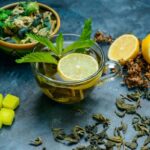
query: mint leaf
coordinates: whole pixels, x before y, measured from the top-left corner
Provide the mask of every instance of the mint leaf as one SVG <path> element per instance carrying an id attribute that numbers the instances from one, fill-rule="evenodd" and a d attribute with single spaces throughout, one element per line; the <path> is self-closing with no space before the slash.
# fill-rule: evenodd
<path id="1" fill-rule="evenodd" d="M 56 39 L 56 47 L 59 54 L 60 56 L 61 54 L 63 49 L 64 39 L 62 33 L 60 33 Z"/>
<path id="2" fill-rule="evenodd" d="M 79 40 L 81 41 L 76 41 L 71 44 L 64 49 L 63 53 L 66 53 L 72 50 L 80 49 L 81 48 L 85 48 L 93 46 L 94 42 L 93 40 Z"/>
<path id="3" fill-rule="evenodd" d="M 34 34 L 27 34 L 27 37 L 31 38 L 36 41 L 46 46 L 57 55 L 58 55 L 58 53 L 57 49 L 53 43 L 46 37 Z"/>
<path id="4" fill-rule="evenodd" d="M 91 38 L 92 28 L 92 24 L 91 26 L 92 22 L 92 19 L 87 19 L 86 21 L 85 19 L 84 28 L 83 26 L 82 32 L 80 36 L 79 40 L 87 40 Z"/>
<path id="5" fill-rule="evenodd" d="M 23 57 L 19 59 L 16 59 L 17 64 L 18 63 L 22 63 L 35 62 L 39 62 L 48 63 L 57 64 L 57 60 L 52 56 L 51 56 L 50 52 L 35 52 L 28 54 Z"/>

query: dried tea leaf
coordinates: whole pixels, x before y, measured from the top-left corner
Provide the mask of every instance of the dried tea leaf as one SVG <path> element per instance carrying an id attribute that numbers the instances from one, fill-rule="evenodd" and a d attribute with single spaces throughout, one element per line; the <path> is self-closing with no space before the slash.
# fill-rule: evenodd
<path id="1" fill-rule="evenodd" d="M 127 111 L 118 112 L 120 111 L 115 111 L 115 113 L 118 117 L 123 118 L 125 116 L 126 112 Z"/>
<path id="2" fill-rule="evenodd" d="M 128 125 L 121 121 L 122 132 L 125 134 L 126 134 L 128 126 Z"/>
<path id="3" fill-rule="evenodd" d="M 137 149 L 138 145 L 137 142 L 126 142 L 125 145 L 132 150 Z"/>
<path id="4" fill-rule="evenodd" d="M 150 136 L 149 136 L 145 139 L 144 144 L 144 146 L 148 145 L 150 142 Z"/>
<path id="5" fill-rule="evenodd" d="M 71 135 L 66 135 L 64 139 L 65 143 L 66 141 L 68 145 L 73 144 L 75 144 L 79 142 L 80 138 L 79 136 L 75 136 L 74 134 L 69 134 Z"/>
<path id="6" fill-rule="evenodd" d="M 52 131 L 54 138 L 56 141 L 63 140 L 64 140 L 64 139 L 66 135 L 63 129 L 61 128 L 53 128 Z"/>
<path id="7" fill-rule="evenodd" d="M 92 117 L 92 118 L 100 123 L 108 125 L 110 122 L 111 121 L 107 118 L 106 118 L 101 114 L 94 114 Z"/>
<path id="8" fill-rule="evenodd" d="M 140 123 L 140 118 L 136 116 L 134 118 L 133 116 L 132 123 L 133 125 L 138 123 L 139 121 Z"/>
<path id="9" fill-rule="evenodd" d="M 143 131 L 138 131 L 136 135 L 138 138 L 146 135 L 147 134 Z"/>
<path id="10" fill-rule="evenodd" d="M 105 144 L 106 148 L 106 149 L 110 150 L 112 147 L 112 150 L 115 145 L 116 147 L 116 143 L 108 140 Z"/>
<path id="11" fill-rule="evenodd" d="M 86 125 L 85 128 L 86 133 L 97 133 L 98 128 L 97 130 L 97 124 L 93 124 L 95 125 Z"/>
<path id="12" fill-rule="evenodd" d="M 117 99 L 116 101 L 116 105 L 118 109 L 125 111 L 126 111 L 126 112 L 131 114 L 136 112 L 137 106 L 138 105 L 130 104 L 124 103 L 126 102 L 122 99 Z"/>
<path id="13" fill-rule="evenodd" d="M 78 125 L 77 125 L 71 130 L 73 130 L 73 134 L 76 136 L 83 137 L 85 133 L 85 129 L 81 127 Z"/>
<path id="14" fill-rule="evenodd" d="M 142 149 L 140 150 L 150 150 L 150 147 L 144 146 L 140 148 Z"/>
<path id="15" fill-rule="evenodd" d="M 141 92 L 137 91 L 130 94 L 126 94 L 128 95 L 126 96 L 134 101 L 137 101 L 141 98 L 142 94 Z"/>
<path id="16" fill-rule="evenodd" d="M 37 137 L 37 138 L 30 142 L 29 145 L 36 146 L 42 145 L 42 143 L 43 143 L 41 138 L 39 137 Z"/>
<path id="17" fill-rule="evenodd" d="M 117 143 L 123 143 L 123 138 L 120 136 L 114 136 L 112 137 L 107 137 L 107 140 Z"/>

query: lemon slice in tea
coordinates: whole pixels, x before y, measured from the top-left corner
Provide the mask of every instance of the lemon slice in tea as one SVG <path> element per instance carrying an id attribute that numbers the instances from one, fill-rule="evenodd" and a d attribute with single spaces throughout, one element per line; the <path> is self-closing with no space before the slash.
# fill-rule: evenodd
<path id="1" fill-rule="evenodd" d="M 122 59 L 126 61 L 132 58 L 134 58 L 138 55 L 139 51 L 139 41 L 136 36 L 135 36 L 131 34 L 125 34 L 121 36 L 116 39 L 112 44 L 109 49 L 108 54 L 108 58 L 115 61 L 118 61 Z"/>
<path id="2" fill-rule="evenodd" d="M 69 54 L 60 59 L 60 61 L 58 63 L 58 67 L 57 69 L 59 74 L 62 78 L 62 79 L 70 81 L 77 81 L 85 79 L 89 77 L 95 73 L 98 69 L 99 68 L 98 63 L 95 58 L 91 56 L 86 54 L 76 53 L 73 53 Z"/>

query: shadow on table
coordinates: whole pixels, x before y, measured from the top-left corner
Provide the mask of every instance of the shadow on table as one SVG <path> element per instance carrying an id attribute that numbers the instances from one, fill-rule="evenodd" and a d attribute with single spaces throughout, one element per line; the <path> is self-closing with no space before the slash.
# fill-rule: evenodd
<path id="1" fill-rule="evenodd" d="M 36 115 L 39 116 L 38 119 L 48 123 L 52 129 L 54 127 L 69 128 L 77 124 L 81 125 L 82 124 L 84 125 L 87 120 L 87 118 L 91 118 L 91 113 L 90 113 L 96 104 L 96 103 L 97 102 L 90 98 L 87 98 L 83 101 L 79 103 L 71 104 L 60 104 L 51 100 L 46 96 L 43 94 L 35 101 L 37 101 L 36 108 Z"/>

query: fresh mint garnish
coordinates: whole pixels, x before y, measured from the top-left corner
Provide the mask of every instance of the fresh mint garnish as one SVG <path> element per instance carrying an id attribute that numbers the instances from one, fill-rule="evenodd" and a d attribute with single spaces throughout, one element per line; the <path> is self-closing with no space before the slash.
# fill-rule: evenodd
<path id="1" fill-rule="evenodd" d="M 52 51 L 53 51 L 55 55 L 58 55 L 58 51 L 56 47 L 51 41 L 49 41 L 51 40 L 46 37 L 34 34 L 27 34 L 27 37 L 31 38 L 36 41 L 46 46 Z"/>
<path id="2" fill-rule="evenodd" d="M 35 53 L 31 53 L 26 55 L 20 59 L 17 59 L 16 61 L 17 63 L 21 63 L 36 62 L 41 62 L 48 63 L 57 64 L 57 60 L 53 57 L 51 56 L 50 52 L 33 52 Z"/>
<path id="3" fill-rule="evenodd" d="M 91 25 L 92 21 L 93 20 L 89 19 L 85 21 L 83 29 L 80 36 L 78 40 L 72 43 L 66 47 L 64 47 L 64 41 L 63 34 L 61 33 L 57 36 L 55 44 L 50 41 L 51 40 L 46 37 L 40 36 L 41 35 L 31 34 L 27 34 L 27 37 L 31 38 L 36 41 L 48 47 L 48 49 L 54 53 L 54 56 L 51 55 L 50 52 L 33 52 L 29 54 L 28 54 L 20 59 L 17 59 L 16 62 L 19 63 L 33 62 L 37 62 L 50 63 L 57 64 L 57 59 L 56 61 L 55 57 L 60 59 L 64 54 L 69 52 L 70 51 L 75 50 L 76 52 L 83 53 L 85 52 L 85 48 L 87 48 L 91 47 L 94 43 L 94 41 L 90 39 L 92 30 Z"/>
<path id="4" fill-rule="evenodd" d="M 61 54 L 63 50 L 64 39 L 62 33 L 60 33 L 56 39 L 56 47 L 58 51 L 59 56 L 61 56 Z"/>
<path id="5" fill-rule="evenodd" d="M 63 53 L 66 53 L 72 50 L 74 50 L 84 48 L 91 47 L 94 43 L 94 41 L 92 40 L 78 40 L 80 41 L 76 41 L 68 46 L 63 50 Z"/>
<path id="6" fill-rule="evenodd" d="M 92 28 L 92 19 L 89 19 L 85 20 L 84 26 L 82 32 L 80 36 L 80 40 L 87 40 L 91 38 Z"/>

